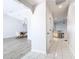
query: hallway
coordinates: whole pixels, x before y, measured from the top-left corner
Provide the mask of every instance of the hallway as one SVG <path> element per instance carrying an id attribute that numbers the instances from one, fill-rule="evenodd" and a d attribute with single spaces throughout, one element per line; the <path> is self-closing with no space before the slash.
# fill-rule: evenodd
<path id="1" fill-rule="evenodd" d="M 69 50 L 68 41 L 64 41 L 63 39 L 58 39 L 57 41 L 57 39 L 53 41 L 52 46 L 51 48 L 50 46 L 50 51 L 48 52 L 54 56 L 53 58 L 56 59 L 74 59 L 74 57 L 72 55 L 71 51 Z"/>
<path id="2" fill-rule="evenodd" d="M 53 40 L 52 47 L 51 46 L 50 50 L 49 54 L 46 55 L 41 53 L 31 52 L 30 52 L 23 57 L 22 59 L 74 59 L 74 57 L 70 51 L 68 46 L 68 42 L 64 41 L 61 39 L 60 40 L 54 41 Z"/>

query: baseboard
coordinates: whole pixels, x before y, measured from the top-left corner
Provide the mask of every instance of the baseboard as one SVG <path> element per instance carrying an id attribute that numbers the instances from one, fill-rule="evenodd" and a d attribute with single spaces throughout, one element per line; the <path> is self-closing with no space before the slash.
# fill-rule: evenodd
<path id="1" fill-rule="evenodd" d="M 35 52 L 45 54 L 46 56 L 46 51 L 36 50 L 37 49 L 32 49 L 31 52 Z"/>
<path id="2" fill-rule="evenodd" d="M 13 39 L 17 37 L 18 36 L 13 36 L 15 37 L 7 37 L 2 39 Z"/>

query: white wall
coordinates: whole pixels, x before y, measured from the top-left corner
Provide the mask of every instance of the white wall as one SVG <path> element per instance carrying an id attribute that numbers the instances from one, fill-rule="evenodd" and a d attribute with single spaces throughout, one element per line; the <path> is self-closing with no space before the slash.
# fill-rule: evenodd
<path id="1" fill-rule="evenodd" d="M 76 4 L 72 3 L 69 8 L 68 17 L 67 24 L 67 28 L 69 39 L 69 45 L 70 49 L 74 56 L 75 54 L 75 5 Z"/>
<path id="2" fill-rule="evenodd" d="M 17 32 L 24 31 L 28 30 L 26 28 L 26 30 L 23 28 L 22 21 L 15 18 L 11 17 L 7 15 L 4 15 L 3 18 L 3 38 L 14 37 L 15 37 Z"/>
<path id="3" fill-rule="evenodd" d="M 48 6 L 46 9 L 46 34 L 47 32 L 46 37 L 46 42 L 47 46 L 46 44 L 47 50 L 47 54 L 49 51 L 50 47 L 52 47 L 51 44 L 53 43 L 52 38 L 53 38 L 52 34 L 54 26 L 53 21 L 52 13 L 49 11 Z"/>
<path id="4" fill-rule="evenodd" d="M 38 51 L 36 52 L 46 53 L 46 21 L 45 17 L 46 19 L 45 14 L 46 16 L 45 11 L 45 3 L 41 3 L 41 4 L 37 6 L 32 17 L 30 26 L 32 27 L 28 30 L 30 30 L 29 33 L 30 31 L 29 36 L 30 40 L 31 38 L 32 44 L 32 51 Z"/>
<path id="5" fill-rule="evenodd" d="M 10 33 L 12 31 L 10 30 L 10 32 L 9 31 L 7 32 L 8 28 L 5 28 L 10 26 L 10 27 L 13 26 L 14 28 L 15 29 L 15 24 L 18 25 L 18 27 L 22 27 L 22 25 L 20 24 L 21 21 L 23 23 L 22 21 L 25 21 L 26 24 L 27 24 L 27 27 L 28 29 L 26 29 L 28 32 L 27 34 L 29 34 L 29 29 L 30 29 L 30 20 L 32 16 L 32 11 L 30 10 L 30 8 L 27 7 L 28 7 L 23 5 L 22 3 L 19 2 L 19 1 L 15 1 L 15 0 L 5 0 L 3 5 L 5 6 L 3 7 L 4 14 L 10 15 L 9 16 L 4 16 L 4 32 L 5 34 L 4 34 L 4 38 L 5 36 L 8 37 L 10 35 L 10 36 L 15 36 L 15 34 L 13 34 L 15 32 L 15 30 L 12 30 L 13 31 L 11 35 L 9 33 L 8 36 L 7 35 L 6 33 L 8 33 L 9 32 Z M 22 28 L 20 29 L 17 28 L 17 31 L 19 30 L 20 31 L 22 30 Z M 10 23 L 9 24 L 6 23 L 11 22 L 11 26 L 9 25 Z M 11 18 L 12 20 L 10 20 Z M 8 17 L 11 16 L 11 17 Z M 6 24 L 7 24 L 7 25 Z M 13 24 L 14 24 L 14 25 Z M 13 29 L 13 28 L 12 28 Z"/>

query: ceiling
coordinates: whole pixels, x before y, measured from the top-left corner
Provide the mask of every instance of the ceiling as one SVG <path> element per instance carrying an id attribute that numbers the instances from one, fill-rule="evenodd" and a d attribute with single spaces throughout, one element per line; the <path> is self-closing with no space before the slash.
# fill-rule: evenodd
<path id="1" fill-rule="evenodd" d="M 22 3 L 26 6 L 30 8 L 32 11 L 33 13 L 34 11 L 36 6 L 41 3 L 44 2 L 46 2 L 46 4 L 49 8 L 52 13 L 56 16 L 57 14 L 62 15 L 60 14 L 64 15 L 61 13 L 64 13 L 64 10 L 65 12 L 68 6 L 69 1 L 72 1 L 70 0 L 17 0 Z M 59 7 L 59 5 L 62 5 L 63 7 L 61 9 L 57 7 Z M 57 12 L 57 13 L 56 14 L 56 12 Z"/>
<path id="2" fill-rule="evenodd" d="M 69 0 L 47 0 L 47 6 L 50 11 L 51 12 L 53 17 L 55 17 L 66 16 L 67 14 L 67 9 L 69 4 Z M 57 5 L 56 3 L 57 1 Z"/>
<path id="3" fill-rule="evenodd" d="M 53 16 L 59 16 L 59 15 L 63 15 L 67 8 L 67 5 L 69 0 L 66 0 L 66 2 L 64 2 L 65 0 L 4 0 L 4 7 L 3 7 L 4 13 L 6 13 L 13 16 L 15 16 L 18 17 L 19 19 L 22 19 L 26 17 L 27 11 L 29 12 L 29 14 L 31 14 L 31 11 L 34 12 L 36 6 L 41 3 L 47 1 L 46 3 L 48 4 L 46 4 L 50 11 L 53 14 Z M 58 8 L 59 7 L 59 5 L 62 5 L 63 7 L 62 8 Z M 57 2 L 57 5 L 56 5 L 56 2 Z M 18 17 L 19 15 L 20 17 Z M 63 2 L 63 3 L 62 2 Z"/>
<path id="4" fill-rule="evenodd" d="M 36 6 L 41 3 L 45 1 L 46 0 L 17 0 L 19 1 L 25 5 L 25 6 L 29 7 L 32 11 L 33 13 L 34 11 Z"/>
<path id="5" fill-rule="evenodd" d="M 44 1 L 45 0 L 18 0 L 20 1 L 16 0 L 4 0 L 3 5 L 3 11 L 4 15 L 8 15 L 12 17 L 15 17 L 16 19 L 23 20 L 29 18 L 31 18 L 32 14 L 32 11 L 34 11 L 34 7 Z M 24 5 L 24 3 L 25 3 L 25 4 Z M 26 15 L 27 15 L 27 16 L 26 17 Z"/>
<path id="6" fill-rule="evenodd" d="M 18 1 L 23 1 L 32 5 L 32 6 L 35 5 L 36 5 L 44 1 L 45 0 L 20 0 Z"/>
<path id="7" fill-rule="evenodd" d="M 57 5 L 62 3 L 66 1 L 67 0 L 56 0 L 56 3 Z"/>
<path id="8" fill-rule="evenodd" d="M 23 20 L 29 17 L 30 19 L 31 14 L 32 16 L 32 13 L 30 9 L 26 6 L 25 6 L 21 3 L 20 3 L 16 0 L 4 0 L 3 6 L 3 10 L 4 16 L 5 14 L 16 18 L 20 20 Z M 27 15 L 27 16 L 26 17 L 26 15 Z M 30 16 L 29 16 L 29 15 L 30 15 Z"/>

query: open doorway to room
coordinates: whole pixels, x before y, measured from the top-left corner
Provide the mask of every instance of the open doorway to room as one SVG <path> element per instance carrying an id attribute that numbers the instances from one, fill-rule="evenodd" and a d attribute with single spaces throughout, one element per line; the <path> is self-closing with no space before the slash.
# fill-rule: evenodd
<path id="1" fill-rule="evenodd" d="M 19 59 L 25 55 L 26 53 L 30 51 L 31 47 L 31 42 L 28 38 L 28 20 L 30 20 L 32 15 L 32 14 L 31 10 L 27 7 L 26 7 L 21 3 L 17 0 L 18 1 L 12 0 L 6 0 L 2 3 L 4 4 L 3 11 L 3 59 Z"/>

